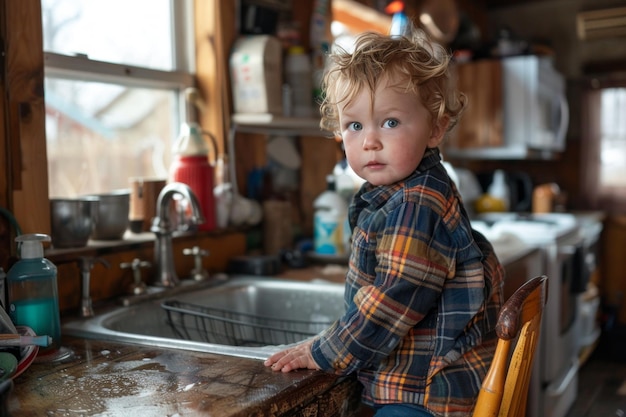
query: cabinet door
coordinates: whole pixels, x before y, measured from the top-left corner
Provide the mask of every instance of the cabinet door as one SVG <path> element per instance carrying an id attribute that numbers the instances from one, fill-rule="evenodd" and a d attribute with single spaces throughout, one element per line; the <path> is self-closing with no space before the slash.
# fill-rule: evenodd
<path id="1" fill-rule="evenodd" d="M 495 147 L 503 145 L 502 106 L 503 101 L 502 86 L 502 68 L 499 60 L 482 60 L 473 62 L 456 64 L 455 68 L 459 90 L 466 94 L 468 99 L 468 105 L 450 139 L 449 147 L 457 149 L 488 147 Z"/>

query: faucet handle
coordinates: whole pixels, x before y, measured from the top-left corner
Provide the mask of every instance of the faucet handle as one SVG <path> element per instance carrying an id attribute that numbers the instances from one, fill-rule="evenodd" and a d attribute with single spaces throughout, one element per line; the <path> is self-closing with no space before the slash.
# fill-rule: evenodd
<path id="1" fill-rule="evenodd" d="M 192 269 L 191 274 L 192 278 L 196 281 L 200 281 L 205 280 L 209 278 L 209 273 L 203 267 L 202 262 L 202 258 L 209 255 L 209 251 L 208 251 L 197 246 L 193 246 L 192 248 L 187 248 L 183 249 L 183 254 L 189 256 L 194 256 L 194 269 Z"/>
<path id="2" fill-rule="evenodd" d="M 134 295 L 138 295 L 143 294 L 147 292 L 147 285 L 143 282 L 140 269 L 150 267 L 151 263 L 147 261 L 143 261 L 138 258 L 134 258 L 132 262 L 126 262 L 120 263 L 120 269 L 131 269 L 133 273 L 133 283 L 130 288 L 130 292 Z"/>
<path id="3" fill-rule="evenodd" d="M 77 259 L 81 273 L 81 317 L 92 317 L 94 314 L 90 292 L 90 272 L 96 262 L 100 263 L 107 268 L 111 268 L 108 261 L 102 258 L 96 257 L 82 256 Z"/>

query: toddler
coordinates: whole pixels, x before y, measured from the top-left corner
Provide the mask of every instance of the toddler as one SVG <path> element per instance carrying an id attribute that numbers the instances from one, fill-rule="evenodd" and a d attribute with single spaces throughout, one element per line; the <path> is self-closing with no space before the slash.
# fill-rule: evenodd
<path id="1" fill-rule="evenodd" d="M 352 200 L 349 211 L 352 239 L 345 291 L 346 313 L 321 335 L 270 356 L 264 363 L 277 371 L 288 372 L 299 368 L 319 369 L 341 375 L 355 373 L 364 387 L 363 402 L 374 408 L 377 416 L 467 416 L 471 414 L 481 383 L 491 363 L 497 340 L 494 329 L 502 300 L 503 270 L 489 242 L 472 228 L 458 192 L 442 164 L 438 146 L 459 118 L 466 104 L 465 95 L 455 90 L 449 71 L 449 57 L 441 46 L 430 41 L 423 32 L 415 30 L 409 37 L 391 37 L 367 32 L 357 38 L 353 52 L 338 50 L 329 55 L 324 78 L 325 97 L 321 107 L 323 128 L 336 133 L 342 140 L 349 165 L 365 182 Z"/>

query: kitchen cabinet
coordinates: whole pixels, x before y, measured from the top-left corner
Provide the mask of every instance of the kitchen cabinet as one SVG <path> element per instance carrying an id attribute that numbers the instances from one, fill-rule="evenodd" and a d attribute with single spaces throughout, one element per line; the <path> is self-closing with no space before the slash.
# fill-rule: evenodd
<path id="1" fill-rule="evenodd" d="M 498 60 L 481 60 L 476 62 L 458 63 L 452 67 L 457 77 L 458 89 L 466 94 L 468 101 L 468 106 L 452 135 L 447 145 L 451 149 L 461 150 L 471 148 L 478 148 L 502 146 L 503 142 L 502 109 L 503 103 L 502 80 L 502 68 Z"/>

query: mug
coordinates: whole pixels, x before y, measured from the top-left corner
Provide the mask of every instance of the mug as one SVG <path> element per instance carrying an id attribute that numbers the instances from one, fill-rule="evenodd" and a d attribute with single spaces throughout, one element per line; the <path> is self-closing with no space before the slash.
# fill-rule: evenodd
<path id="1" fill-rule="evenodd" d="M 131 189 L 129 211 L 129 216 L 130 228 L 133 233 L 149 232 L 153 218 L 156 216 L 156 207 L 159 194 L 166 184 L 166 180 L 159 178 L 145 178 L 140 177 L 136 178 L 131 178 Z"/>

